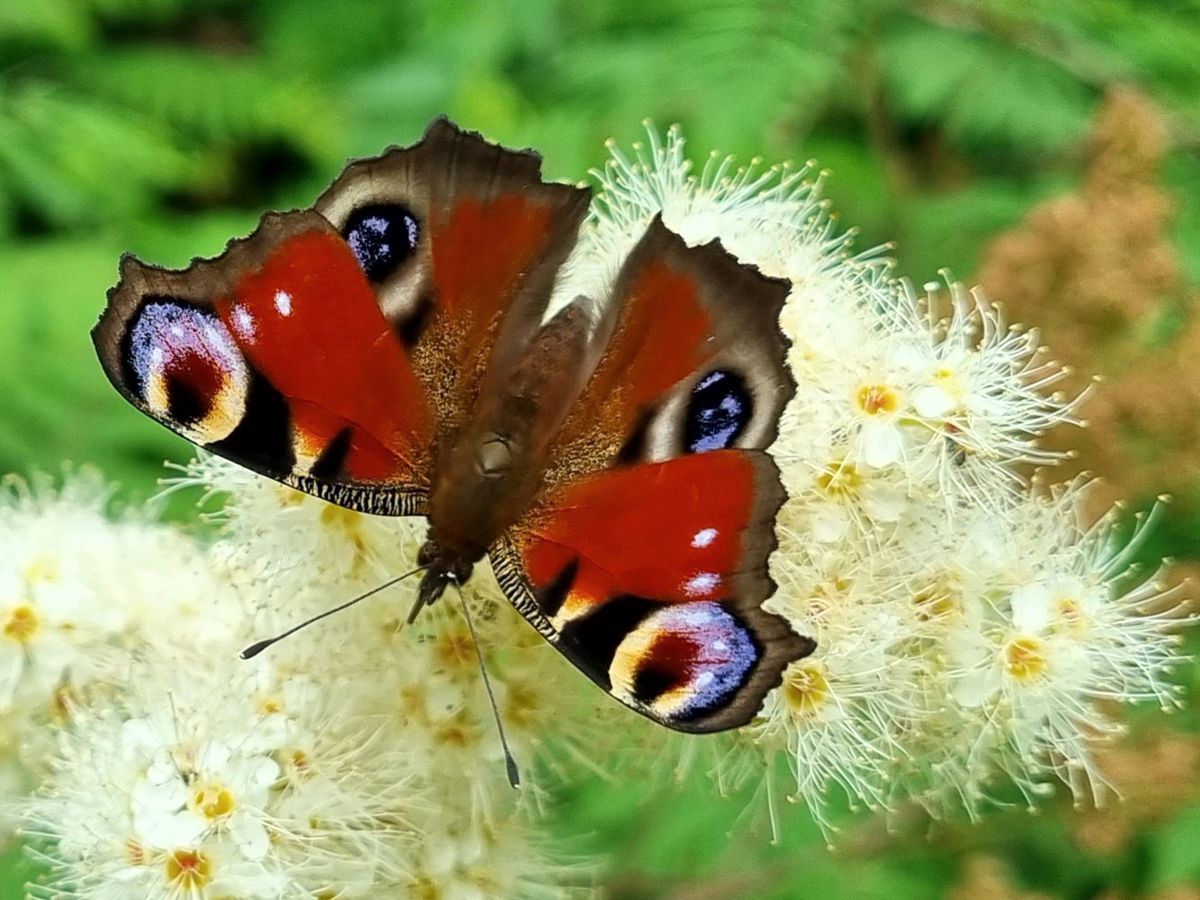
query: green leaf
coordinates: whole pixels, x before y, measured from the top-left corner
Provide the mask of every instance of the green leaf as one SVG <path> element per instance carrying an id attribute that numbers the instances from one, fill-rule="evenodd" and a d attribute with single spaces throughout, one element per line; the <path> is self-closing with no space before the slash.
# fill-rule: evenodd
<path id="1" fill-rule="evenodd" d="M 1200 806 L 1192 806 L 1168 823 L 1152 831 L 1148 836 L 1146 851 L 1147 855 L 1146 890 L 1156 890 L 1193 882 L 1200 878 L 1200 855 L 1196 852 L 1200 844 Z"/>
<path id="2" fill-rule="evenodd" d="M 1095 91 L 1047 60 L 986 34 L 952 30 L 914 21 L 887 34 L 882 46 L 883 76 L 887 95 L 901 115 L 915 123 L 938 124 L 966 147 L 1002 160 L 1014 154 L 1026 159 L 1057 151 L 1085 136 L 1096 104 Z"/>

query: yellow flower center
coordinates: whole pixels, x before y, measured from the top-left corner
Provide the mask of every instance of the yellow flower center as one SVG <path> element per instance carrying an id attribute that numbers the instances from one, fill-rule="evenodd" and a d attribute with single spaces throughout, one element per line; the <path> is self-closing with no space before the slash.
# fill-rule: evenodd
<path id="1" fill-rule="evenodd" d="M 358 530 L 361 522 L 361 514 L 345 508 L 329 504 L 322 509 L 319 517 L 322 524 L 332 528 L 340 528 L 351 534 Z"/>
<path id="2" fill-rule="evenodd" d="M 507 725 L 518 728 L 528 727 L 535 722 L 541 707 L 541 698 L 537 691 L 528 685 L 512 684 L 507 688 L 503 719 Z"/>
<path id="3" fill-rule="evenodd" d="M 367 543 L 362 531 L 362 526 L 364 519 L 363 514 L 327 503 L 319 517 L 322 524 L 332 529 L 340 530 L 351 543 L 355 552 L 354 563 L 356 567 L 361 564 L 367 553 Z"/>
<path id="4" fill-rule="evenodd" d="M 37 631 L 40 623 L 36 610 L 29 603 L 22 603 L 12 609 L 3 627 L 4 634 L 11 640 L 20 643 L 28 643 Z"/>
<path id="5" fill-rule="evenodd" d="M 829 683 L 819 662 L 806 662 L 791 668 L 785 676 L 782 688 L 784 700 L 795 718 L 810 718 L 827 702 L 830 692 Z"/>
<path id="6" fill-rule="evenodd" d="M 165 864 L 167 881 L 186 890 L 196 890 L 207 886 L 212 880 L 212 865 L 208 857 L 200 851 L 188 850 L 176 850 L 167 856 Z"/>
<path id="7" fill-rule="evenodd" d="M 434 879 L 422 875 L 410 888 L 410 895 L 416 900 L 442 900 L 446 895 L 442 888 Z"/>
<path id="8" fill-rule="evenodd" d="M 844 461 L 834 461 L 824 468 L 816 477 L 816 483 L 819 489 L 828 496 L 840 498 L 850 497 L 856 495 L 861 487 L 864 480 L 856 466 Z"/>
<path id="9" fill-rule="evenodd" d="M 283 708 L 282 702 L 277 697 L 267 697 L 259 704 L 259 711 L 260 715 L 266 716 L 281 712 Z"/>
<path id="10" fill-rule="evenodd" d="M 1061 597 L 1056 600 L 1056 605 L 1059 617 L 1062 623 L 1068 631 L 1076 633 L 1083 631 L 1085 626 L 1082 607 L 1079 598 L 1069 595 Z"/>
<path id="11" fill-rule="evenodd" d="M 477 739 L 476 729 L 469 723 L 465 721 L 456 721 L 452 720 L 435 731 L 435 739 L 440 745 L 458 748 L 465 748 L 472 745 Z"/>
<path id="12" fill-rule="evenodd" d="M 1004 662 L 1007 673 L 1019 681 L 1028 682 L 1040 679 L 1047 672 L 1048 666 L 1043 642 L 1035 637 L 1020 637 L 1009 641 L 1004 648 Z"/>
<path id="13" fill-rule="evenodd" d="M 474 647 L 469 632 L 462 630 L 443 633 L 437 638 L 436 652 L 443 664 L 453 668 L 468 667 L 473 671 L 475 662 Z"/>
<path id="14" fill-rule="evenodd" d="M 307 499 L 307 495 L 302 492 L 286 486 L 279 485 L 278 490 L 279 502 L 282 507 L 288 507 L 301 505 Z"/>
<path id="15" fill-rule="evenodd" d="M 857 392 L 856 399 L 860 410 L 869 415 L 891 414 L 899 408 L 899 396 L 892 388 L 884 384 L 862 385 Z"/>
<path id="16" fill-rule="evenodd" d="M 190 804 L 192 809 L 211 821 L 227 817 L 234 809 L 236 804 L 233 794 L 225 787 L 218 785 L 207 785 L 194 790 Z"/>
<path id="17" fill-rule="evenodd" d="M 941 574 L 914 594 L 913 600 L 920 618 L 927 621 L 944 619 L 959 612 L 962 608 L 961 595 L 961 587 L 956 578 L 949 574 Z"/>
<path id="18" fill-rule="evenodd" d="M 297 748 L 291 751 L 288 760 L 288 764 L 289 768 L 298 781 L 309 775 L 311 762 L 307 753 L 302 749 Z"/>
<path id="19" fill-rule="evenodd" d="M 398 707 L 403 718 L 409 720 L 424 721 L 427 717 L 426 689 L 424 685 L 418 683 L 401 687 L 398 693 Z"/>

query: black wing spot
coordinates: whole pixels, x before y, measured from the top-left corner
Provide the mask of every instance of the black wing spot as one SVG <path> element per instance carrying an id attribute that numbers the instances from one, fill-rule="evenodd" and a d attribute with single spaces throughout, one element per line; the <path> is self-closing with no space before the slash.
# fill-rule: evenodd
<path id="1" fill-rule="evenodd" d="M 206 393 L 184 373 L 179 372 L 169 366 L 164 373 L 165 387 L 168 413 L 172 420 L 184 426 L 191 426 L 204 420 L 212 411 L 214 395 Z"/>
<path id="2" fill-rule="evenodd" d="M 579 568 L 579 560 L 577 556 L 561 570 L 552 582 L 537 591 L 536 598 L 540 612 L 548 618 L 553 618 L 558 612 L 574 584 Z"/>
<path id="3" fill-rule="evenodd" d="M 636 700 L 648 705 L 668 691 L 684 683 L 678 670 L 669 666 L 656 664 L 655 660 L 643 660 L 642 664 L 637 668 L 633 678 L 632 693 Z"/>
<path id="4" fill-rule="evenodd" d="M 634 428 L 618 453 L 614 461 L 618 465 L 629 465 L 639 462 L 645 455 L 649 427 L 657 412 L 657 408 L 651 408 L 642 411 L 639 415 Z"/>
<path id="5" fill-rule="evenodd" d="M 323 450 L 317 459 L 310 468 L 309 475 L 314 478 L 329 481 L 335 481 L 343 474 L 345 461 L 351 447 L 353 432 L 352 427 L 346 427 L 339 431 Z"/>
<path id="6" fill-rule="evenodd" d="M 753 401 L 742 376 L 735 371 L 718 369 L 711 372 L 698 381 L 689 400 L 684 423 L 684 452 L 697 453 L 729 448 L 744 431 L 753 415 Z"/>
<path id="7" fill-rule="evenodd" d="M 611 690 L 611 680 L 608 671 L 617 650 L 621 643 L 643 620 L 662 605 L 641 597 L 630 595 L 622 595 L 606 600 L 584 617 L 568 622 L 562 630 L 560 648 L 606 690 Z"/>
<path id="8" fill-rule="evenodd" d="M 224 439 L 207 445 L 207 449 L 261 472 L 277 476 L 290 474 L 295 466 L 295 456 L 291 434 L 290 414 L 287 402 L 279 391 L 258 373 L 253 372 L 251 378 L 244 416 L 236 428 Z"/>
<path id="9" fill-rule="evenodd" d="M 368 204 L 353 210 L 341 232 L 368 278 L 377 283 L 386 279 L 402 264 L 414 254 L 420 239 L 420 225 L 415 215 L 405 207 L 398 204 Z"/>

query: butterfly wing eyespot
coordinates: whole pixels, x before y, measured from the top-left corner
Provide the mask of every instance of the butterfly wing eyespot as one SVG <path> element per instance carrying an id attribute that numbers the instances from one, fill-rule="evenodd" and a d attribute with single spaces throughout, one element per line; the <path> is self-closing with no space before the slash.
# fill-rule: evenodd
<path id="1" fill-rule="evenodd" d="M 713 369 L 702 376 L 691 389 L 684 414 L 682 439 L 684 451 L 694 453 L 728 448 L 735 445 L 754 416 L 754 400 L 747 388 L 745 377 L 731 369 Z"/>
<path id="2" fill-rule="evenodd" d="M 605 448 L 607 455 L 598 465 L 659 461 L 684 454 L 730 448 L 761 449 L 773 442 L 783 408 L 796 389 L 785 361 L 787 344 L 777 320 L 791 285 L 787 281 L 765 277 L 752 267 L 741 265 L 716 242 L 692 248 L 655 218 L 620 270 L 600 333 L 609 332 L 607 347 L 556 442 L 547 479 L 552 485 L 576 476 L 584 465 L 596 469 L 596 448 Z"/>
<path id="3" fill-rule="evenodd" d="M 432 123 L 419 143 L 353 162 L 317 200 L 314 208 L 344 236 L 371 281 L 385 315 L 408 348 L 436 412 L 440 440 L 449 444 L 463 425 L 478 396 L 502 378 L 540 324 L 558 271 L 573 246 L 590 200 L 590 190 L 542 180 L 540 157 L 533 153 L 502 148 L 441 118 Z"/>
<path id="4" fill-rule="evenodd" d="M 134 314 L 126 338 L 125 371 L 128 382 L 153 417 L 176 425 L 185 436 L 198 443 L 207 444 L 225 439 L 235 430 L 245 414 L 250 380 L 249 370 L 233 338 L 221 319 L 211 312 L 169 297 L 148 297 Z"/>
<path id="5" fill-rule="evenodd" d="M 414 259 L 421 240 L 421 226 L 415 214 L 403 205 L 396 203 L 369 203 L 353 209 L 340 231 L 369 280 L 375 283 L 383 282 L 409 261 Z"/>
<path id="6" fill-rule="evenodd" d="M 703 601 L 662 607 L 652 611 L 631 630 L 616 648 L 609 670 L 612 694 L 627 704 L 649 708 L 658 718 L 679 722 L 689 722 L 725 705 L 739 690 L 754 666 L 762 658 L 763 650 L 748 628 L 718 602 Z"/>
<path id="7" fill-rule="evenodd" d="M 128 256 L 122 261 L 120 282 L 110 293 L 108 306 L 92 335 L 109 379 L 135 406 L 195 443 L 265 475 L 355 509 L 394 514 L 422 512 L 429 481 L 432 426 L 422 388 L 382 313 L 351 249 L 322 217 L 310 211 L 266 215 L 252 236 L 231 242 L 220 258 L 194 261 L 186 270 L 157 269 Z"/>

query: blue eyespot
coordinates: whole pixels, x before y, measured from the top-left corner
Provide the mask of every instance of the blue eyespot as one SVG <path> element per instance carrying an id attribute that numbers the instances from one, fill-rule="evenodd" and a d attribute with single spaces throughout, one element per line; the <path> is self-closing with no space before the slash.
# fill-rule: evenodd
<path id="1" fill-rule="evenodd" d="M 646 618 L 617 649 L 609 672 L 615 694 L 631 698 L 650 707 L 662 717 L 681 722 L 698 718 L 718 708 L 744 684 L 760 653 L 746 626 L 719 603 L 705 601 L 666 605 Z"/>
<path id="2" fill-rule="evenodd" d="M 408 209 L 397 204 L 370 204 L 354 210 L 346 221 L 342 233 L 368 278 L 374 282 L 381 282 L 389 276 L 416 251 L 420 236 L 420 227 L 417 219 Z"/>
<path id="3" fill-rule="evenodd" d="M 735 442 L 745 429 L 753 414 L 753 403 L 742 375 L 728 370 L 715 370 L 702 378 L 694 387 L 687 409 L 684 425 L 684 445 L 687 451 L 697 453 L 728 448 Z"/>

